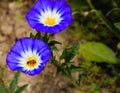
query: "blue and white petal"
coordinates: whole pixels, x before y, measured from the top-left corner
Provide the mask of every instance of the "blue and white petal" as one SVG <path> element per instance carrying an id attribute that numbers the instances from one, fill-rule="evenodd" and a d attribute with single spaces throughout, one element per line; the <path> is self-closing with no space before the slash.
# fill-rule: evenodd
<path id="1" fill-rule="evenodd" d="M 30 26 L 34 29 L 39 32 L 41 31 L 47 33 L 51 33 L 55 34 L 62 31 L 71 24 L 72 20 L 72 13 L 70 7 L 65 1 L 66 0 L 38 0 L 28 13 L 26 14 L 26 18 Z"/>
<path id="2" fill-rule="evenodd" d="M 8 54 L 6 60 L 7 64 L 10 69 L 14 71 L 15 70 L 21 70 L 23 73 L 28 74 L 32 76 L 37 74 L 40 73 L 49 60 L 50 59 L 51 51 L 47 44 L 41 40 L 37 40 L 32 38 L 23 38 L 19 40 L 18 40 L 11 50 Z"/>

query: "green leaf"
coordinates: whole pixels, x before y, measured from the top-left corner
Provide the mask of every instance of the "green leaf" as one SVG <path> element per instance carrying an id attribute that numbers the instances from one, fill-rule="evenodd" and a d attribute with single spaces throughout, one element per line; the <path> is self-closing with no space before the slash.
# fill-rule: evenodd
<path id="1" fill-rule="evenodd" d="M 83 70 L 83 68 L 81 67 L 77 67 L 72 65 L 69 69 L 71 73 L 72 72 L 79 72 Z"/>
<path id="2" fill-rule="evenodd" d="M 41 39 L 41 33 L 39 31 L 35 36 L 36 39 Z"/>
<path id="3" fill-rule="evenodd" d="M 50 46 L 54 46 L 56 44 L 62 44 L 60 42 L 53 40 L 54 41 L 50 41 L 48 45 Z"/>
<path id="4" fill-rule="evenodd" d="M 36 37 L 31 33 L 30 32 L 30 37 L 32 38 Z"/>
<path id="5" fill-rule="evenodd" d="M 14 91 L 18 83 L 18 78 L 20 75 L 20 71 L 17 71 L 14 76 L 14 77 L 9 86 L 9 91 L 10 93 L 14 93 Z"/>
<path id="6" fill-rule="evenodd" d="M 57 62 L 56 61 L 56 56 L 51 56 L 50 62 L 53 63 Z"/>
<path id="7" fill-rule="evenodd" d="M 43 40 L 46 42 L 48 42 L 49 38 L 50 37 L 46 34 L 42 37 L 42 41 Z"/>
<path id="8" fill-rule="evenodd" d="M 0 93 L 6 93 L 6 91 L 0 83 Z"/>
<path id="9" fill-rule="evenodd" d="M 54 51 L 58 51 L 57 47 L 55 46 L 50 46 L 51 50 Z"/>
<path id="10" fill-rule="evenodd" d="M 117 63 L 117 58 L 115 56 L 114 52 L 108 47 L 102 43 L 96 42 L 87 42 L 89 43 L 82 44 L 79 51 L 82 57 L 88 61 L 102 62 L 111 63 Z"/>
<path id="11" fill-rule="evenodd" d="M 55 44 L 62 44 L 60 42 L 53 40 L 54 41 L 50 41 L 48 44 L 49 47 L 50 45 L 51 50 L 56 51 L 58 51 L 57 46 L 56 48 Z"/>
<path id="12" fill-rule="evenodd" d="M 87 9 L 88 8 L 87 4 L 85 0 L 71 0 L 72 3 L 71 4 L 72 9 L 79 9 L 79 8 L 83 9 Z"/>
<path id="13" fill-rule="evenodd" d="M 69 67 L 75 63 L 73 62 L 64 62 L 64 64 L 63 62 L 61 66 L 64 68 Z"/>
<path id="14" fill-rule="evenodd" d="M 116 23 L 114 23 L 114 26 L 118 29 L 120 30 L 120 22 Z"/>
<path id="15" fill-rule="evenodd" d="M 23 90 L 24 92 L 25 88 L 29 85 L 27 84 L 24 85 L 17 89 L 15 93 L 22 93 Z"/>
<path id="16" fill-rule="evenodd" d="M 60 59 L 65 59 L 65 62 L 69 62 L 77 53 L 79 49 L 80 45 L 81 44 L 76 44 L 74 45 L 69 48 L 64 49 L 64 50 L 61 56 L 60 55 Z"/>

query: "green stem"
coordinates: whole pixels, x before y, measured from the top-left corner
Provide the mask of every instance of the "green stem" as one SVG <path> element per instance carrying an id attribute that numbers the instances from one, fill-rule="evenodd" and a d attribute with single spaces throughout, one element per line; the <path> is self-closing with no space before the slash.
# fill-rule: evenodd
<path id="1" fill-rule="evenodd" d="M 59 61 L 60 62 L 55 62 L 55 66 L 56 65 L 62 69 L 62 70 L 66 75 L 69 79 L 72 84 L 79 90 L 81 90 L 79 85 L 78 85 L 74 79 L 69 73 L 69 72 L 61 67 L 61 62 Z"/>
<path id="2" fill-rule="evenodd" d="M 109 16 L 112 12 L 116 11 L 120 11 L 120 8 L 114 8 L 110 10 L 106 15 Z"/>
<path id="3" fill-rule="evenodd" d="M 91 2 L 91 0 L 86 0 L 91 9 L 96 12 L 97 16 L 99 16 L 104 24 L 105 24 L 108 29 L 113 33 L 120 39 L 120 33 L 117 29 L 116 31 L 113 26 L 105 16 L 99 11 L 97 11 Z"/>
<path id="4" fill-rule="evenodd" d="M 69 76 L 68 77 L 72 84 L 79 90 L 81 90 L 80 87 L 76 82 L 71 75 L 70 75 L 69 74 L 66 70 L 62 70 L 68 75 L 69 75 Z"/>

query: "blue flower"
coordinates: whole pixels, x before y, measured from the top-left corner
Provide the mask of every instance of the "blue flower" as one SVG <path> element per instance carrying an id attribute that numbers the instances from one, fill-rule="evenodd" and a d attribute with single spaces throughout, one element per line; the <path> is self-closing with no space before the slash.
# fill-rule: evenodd
<path id="1" fill-rule="evenodd" d="M 32 28 L 39 32 L 41 31 L 47 33 L 51 33 L 55 34 L 62 31 L 71 24 L 72 18 L 72 13 L 70 7 L 65 1 L 66 0 L 38 0 L 32 8 L 27 14 L 26 17 L 29 24 Z"/>
<path id="2" fill-rule="evenodd" d="M 49 60 L 50 59 L 51 51 L 47 44 L 45 43 L 41 40 L 33 39 L 34 38 L 29 38 L 25 37 L 27 38 L 23 38 L 17 41 L 16 43 L 8 54 L 6 60 L 8 66 L 12 71 L 17 70 L 21 70 L 23 73 L 28 74 L 32 76 L 40 73 L 46 64 Z"/>

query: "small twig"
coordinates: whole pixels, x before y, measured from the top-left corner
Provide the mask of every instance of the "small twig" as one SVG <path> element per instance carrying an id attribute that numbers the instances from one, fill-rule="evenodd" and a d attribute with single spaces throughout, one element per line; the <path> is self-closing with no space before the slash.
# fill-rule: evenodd
<path id="1" fill-rule="evenodd" d="M 99 16 L 104 24 L 106 25 L 106 28 L 107 26 L 109 30 L 113 33 L 120 39 L 120 32 L 118 30 L 114 29 L 113 25 L 109 22 L 109 21 L 100 11 L 96 10 L 92 3 L 91 4 L 91 0 L 86 0 L 91 9 L 96 12 L 97 16 Z"/>

